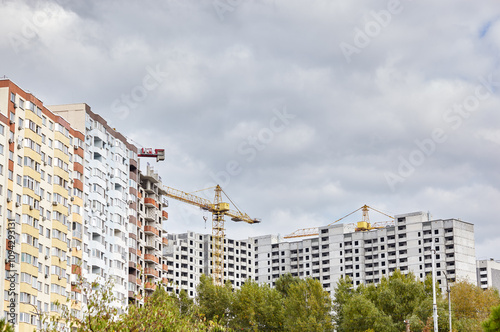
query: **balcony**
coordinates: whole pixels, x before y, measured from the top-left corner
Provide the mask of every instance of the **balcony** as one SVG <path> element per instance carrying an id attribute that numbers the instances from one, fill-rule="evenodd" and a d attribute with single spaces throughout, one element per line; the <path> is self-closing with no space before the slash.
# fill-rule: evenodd
<path id="1" fill-rule="evenodd" d="M 159 277 L 159 272 L 153 268 L 146 268 L 144 271 L 144 273 L 146 276 L 150 276 Z"/>
<path id="2" fill-rule="evenodd" d="M 150 238 L 145 241 L 145 247 L 148 248 L 154 248 L 152 249 L 156 248 L 156 241 L 154 241 L 154 240 Z"/>
<path id="3" fill-rule="evenodd" d="M 166 238 L 162 238 L 162 243 L 166 245 L 168 245 L 168 239 Z"/>
<path id="4" fill-rule="evenodd" d="M 158 203 L 152 198 L 146 197 L 144 200 L 145 205 L 146 207 L 150 207 L 159 208 Z"/>
<path id="5" fill-rule="evenodd" d="M 159 236 L 159 231 L 154 226 L 150 226 L 146 225 L 144 228 L 144 233 L 145 231 L 146 235 L 154 235 Z"/>
<path id="6" fill-rule="evenodd" d="M 166 211 L 162 211 L 162 216 L 163 220 L 168 220 L 168 212 Z"/>
<path id="7" fill-rule="evenodd" d="M 165 284 L 169 284 L 169 282 L 168 278 L 162 278 L 162 282 Z"/>
<path id="8" fill-rule="evenodd" d="M 156 288 L 156 284 L 150 282 L 146 282 L 144 286 L 146 290 L 150 291 L 154 291 Z"/>
<path id="9" fill-rule="evenodd" d="M 168 265 L 164 264 L 162 264 L 162 267 L 163 271 L 168 271 Z"/>
<path id="10" fill-rule="evenodd" d="M 145 253 L 144 260 L 148 262 L 153 262 L 157 264 L 159 264 L 159 258 L 154 255 L 150 254 L 146 254 Z"/>
<path id="11" fill-rule="evenodd" d="M 149 221 L 152 221 L 157 222 L 159 219 L 159 211 L 156 209 L 147 209 L 145 215 L 145 219 Z"/>

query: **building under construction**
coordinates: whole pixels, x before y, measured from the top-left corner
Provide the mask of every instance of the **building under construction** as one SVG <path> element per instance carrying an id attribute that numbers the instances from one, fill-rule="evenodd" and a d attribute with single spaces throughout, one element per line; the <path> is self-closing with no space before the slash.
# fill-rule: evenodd
<path id="1" fill-rule="evenodd" d="M 314 235 L 295 241 L 288 241 L 283 237 L 271 235 L 260 236 L 252 239 L 256 253 L 255 279 L 259 282 L 274 285 L 275 280 L 285 273 L 300 277 L 310 277 L 320 280 L 325 290 L 332 292 L 339 278 L 347 276 L 351 277 L 355 285 L 374 283 L 378 283 L 384 275 L 389 275 L 398 268 L 404 273 L 413 272 L 417 277 L 422 279 L 432 271 L 432 249 L 436 249 L 436 277 L 443 290 L 446 286 L 446 277 L 450 280 L 467 280 L 476 284 L 476 267 L 474 229 L 472 224 L 455 219 L 431 220 L 428 214 L 423 212 L 396 215 L 393 222 L 383 226 L 373 227 L 369 224 L 332 224 L 322 227 L 307 235 Z"/>

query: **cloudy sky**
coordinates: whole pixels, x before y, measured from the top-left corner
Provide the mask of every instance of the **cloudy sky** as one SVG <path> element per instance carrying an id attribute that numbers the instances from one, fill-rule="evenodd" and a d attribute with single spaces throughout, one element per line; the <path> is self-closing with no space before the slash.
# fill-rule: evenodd
<path id="1" fill-rule="evenodd" d="M 226 223 L 228 237 L 239 238 L 270 233 L 285 235 L 299 228 L 325 225 L 366 204 L 391 215 L 428 210 L 434 218 L 458 218 L 475 224 L 477 257 L 499 259 L 500 233 L 497 220 L 500 203 L 500 75 L 499 64 L 500 38 L 500 7 L 496 0 L 477 2 L 461 0 L 426 1 L 240 0 L 92 1 L 58 0 L 34 1 L 0 0 L 0 76 L 4 75 L 42 100 L 47 105 L 84 102 L 140 147 L 166 148 L 166 161 L 141 160 L 155 166 L 166 185 L 190 192 L 219 183 L 244 212 L 264 220 L 258 225 Z M 210 223 L 205 224 L 203 217 L 210 217 L 196 208 L 170 200 L 168 230 L 210 232 Z M 349 223 L 361 219 L 360 212 L 345 220 Z M 371 213 L 372 221 L 387 220 L 384 216 Z"/>

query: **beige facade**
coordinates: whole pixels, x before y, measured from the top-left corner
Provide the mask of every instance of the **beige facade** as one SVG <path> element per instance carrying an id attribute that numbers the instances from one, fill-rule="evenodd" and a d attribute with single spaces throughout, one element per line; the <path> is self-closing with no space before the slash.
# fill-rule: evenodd
<path id="1" fill-rule="evenodd" d="M 72 231 L 81 229 L 81 209 L 83 205 L 82 176 L 83 167 L 81 144 L 82 134 L 70 126 L 68 122 L 48 110 L 39 99 L 21 89 L 9 80 L 1 80 L 0 85 L 0 108 L 2 115 L 3 148 L 2 163 L 2 191 L 1 214 L 4 221 L 2 228 L 2 246 L 8 239 L 7 257 L 3 257 L 6 264 L 2 296 L 5 314 L 10 321 L 15 323 L 17 331 L 32 331 L 39 324 L 39 316 L 42 312 L 55 314 L 62 309 L 55 306 L 56 301 L 65 304 L 68 297 L 81 300 L 77 292 L 72 292 L 71 283 L 72 266 L 77 265 L 81 256 L 81 234 Z M 78 311 L 80 304 L 76 303 L 71 309 Z"/>

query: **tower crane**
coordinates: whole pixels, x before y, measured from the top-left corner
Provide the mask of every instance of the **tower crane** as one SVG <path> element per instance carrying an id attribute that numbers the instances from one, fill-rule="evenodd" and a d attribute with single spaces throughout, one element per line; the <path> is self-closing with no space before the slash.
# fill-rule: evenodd
<path id="1" fill-rule="evenodd" d="M 260 223 L 261 219 L 252 219 L 245 213 L 241 212 L 222 189 L 219 185 L 208 189 L 214 188 L 215 193 L 215 197 L 213 202 L 207 199 L 169 187 L 163 186 L 165 193 L 164 195 L 172 198 L 201 208 L 212 213 L 212 275 L 215 285 L 223 285 L 224 250 L 223 243 L 225 235 L 224 230 L 225 216 L 231 217 L 231 220 L 237 222 L 243 221 L 250 224 Z M 233 205 L 237 211 L 230 210 L 230 203 L 223 202 L 222 195 L 223 193 Z"/>
<path id="2" fill-rule="evenodd" d="M 368 213 L 369 209 L 373 210 L 390 218 L 394 221 L 394 217 L 391 216 L 380 211 L 365 204 L 361 207 L 337 220 L 327 225 L 328 226 L 332 225 L 345 218 L 351 215 L 360 210 L 362 210 L 362 221 L 357 222 L 356 226 L 355 231 L 368 231 L 374 229 L 383 228 L 388 223 L 377 223 L 371 224 L 369 219 L 369 215 Z M 295 238 L 300 237 L 315 236 L 319 235 L 319 231 L 318 227 L 312 227 L 306 228 L 299 229 L 292 233 L 283 237 L 285 238 Z"/>

